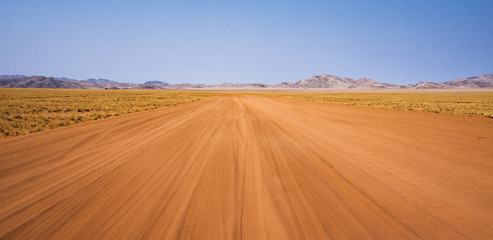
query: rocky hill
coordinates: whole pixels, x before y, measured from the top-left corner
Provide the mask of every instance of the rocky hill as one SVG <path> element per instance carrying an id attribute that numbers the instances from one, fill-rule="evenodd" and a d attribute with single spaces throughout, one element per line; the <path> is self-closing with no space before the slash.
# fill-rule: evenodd
<path id="1" fill-rule="evenodd" d="M 33 76 L 31 77 L 7 78 L 7 77 L 0 79 L 0 87 L 9 88 L 85 88 L 83 85 L 77 82 L 66 82 L 55 79 L 51 77 L 37 76 Z"/>
<path id="2" fill-rule="evenodd" d="M 419 82 L 415 84 L 411 84 L 404 86 L 402 86 L 402 88 L 421 89 L 441 89 L 450 88 L 450 87 L 443 84 L 444 83 L 426 82 Z"/>
<path id="3" fill-rule="evenodd" d="M 292 83 L 288 82 L 284 82 L 274 85 L 274 87 L 287 88 L 322 88 L 341 89 L 364 88 L 389 88 L 398 87 L 397 85 L 382 83 L 366 78 L 361 78 L 356 80 L 349 78 L 341 78 L 336 76 L 325 74 L 317 75 Z"/>
<path id="4" fill-rule="evenodd" d="M 440 83 L 430 82 L 420 82 L 416 84 L 411 84 L 404 86 L 405 88 L 424 89 L 435 89 L 458 88 L 493 88 L 493 74 L 486 74 L 486 75 L 464 78 L 457 79 Z"/>
<path id="5" fill-rule="evenodd" d="M 39 76 L 30 76 L 30 77 L 22 75 L 0 75 L 0 87 L 7 88 L 60 88 L 83 89 L 117 89 L 134 88 L 138 88 L 138 85 L 134 84 L 124 83 L 120 83 L 112 81 L 105 79 L 99 79 L 77 80 L 63 77 L 59 78 Z"/>
<path id="6" fill-rule="evenodd" d="M 493 74 L 485 74 L 485 75 L 473 77 L 456 79 L 451 81 L 444 82 L 443 84 L 446 86 L 454 88 L 493 88 Z"/>

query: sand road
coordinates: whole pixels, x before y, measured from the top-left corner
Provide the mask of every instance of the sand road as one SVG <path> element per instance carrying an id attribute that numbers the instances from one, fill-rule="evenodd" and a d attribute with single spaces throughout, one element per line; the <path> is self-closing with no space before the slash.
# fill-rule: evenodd
<path id="1" fill-rule="evenodd" d="M 412 239 L 493 239 L 493 119 L 364 108 L 270 97 L 229 94 L 193 103 L 133 114 L 17 137 L 0 140 L 0 239 Z"/>

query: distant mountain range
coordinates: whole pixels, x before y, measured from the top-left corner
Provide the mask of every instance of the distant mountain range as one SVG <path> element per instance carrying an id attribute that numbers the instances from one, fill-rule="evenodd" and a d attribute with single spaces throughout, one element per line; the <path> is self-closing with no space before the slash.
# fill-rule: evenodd
<path id="1" fill-rule="evenodd" d="M 127 89 L 140 88 L 139 84 L 124 83 L 120 83 L 115 81 L 111 81 L 106 79 L 95 79 L 79 80 L 62 77 L 61 78 L 38 76 L 30 76 L 30 77 L 22 75 L 0 75 L 0 87 L 7 88 L 57 88 L 80 89 Z"/>
<path id="2" fill-rule="evenodd" d="M 336 76 L 325 74 L 317 75 L 295 82 L 283 82 L 273 85 L 258 83 L 234 83 L 212 84 L 171 84 L 160 81 L 149 81 L 142 84 L 122 83 L 105 79 L 93 79 L 81 80 L 71 79 L 63 77 L 61 78 L 38 76 L 10 75 L 0 75 L 0 87 L 5 88 L 60 88 L 83 89 L 189 89 L 212 88 L 296 88 L 319 89 L 435 89 L 458 88 L 493 88 L 493 74 L 487 74 L 480 76 L 457 79 L 440 83 L 430 82 L 420 82 L 415 84 L 401 85 L 382 83 L 366 78 L 355 79 L 347 78 L 341 78 Z"/>
<path id="3" fill-rule="evenodd" d="M 317 75 L 293 83 L 289 82 L 283 82 L 275 85 L 272 87 L 291 88 L 322 88 L 341 89 L 364 88 L 395 88 L 400 87 L 397 85 L 384 83 L 380 83 L 376 81 L 366 78 L 361 78 L 356 80 L 349 78 L 340 78 L 336 76 L 325 74 Z"/>

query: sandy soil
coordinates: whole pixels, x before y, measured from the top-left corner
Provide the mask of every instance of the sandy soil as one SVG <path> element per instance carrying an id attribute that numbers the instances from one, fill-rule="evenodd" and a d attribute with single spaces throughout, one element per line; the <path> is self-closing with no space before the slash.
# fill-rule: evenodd
<path id="1" fill-rule="evenodd" d="M 194 103 L 107 119 L 19 137 L 4 139 L 0 142 L 0 238 L 7 239 L 256 239 L 493 239 L 493 119 L 354 107 L 281 98 L 229 94 Z"/>

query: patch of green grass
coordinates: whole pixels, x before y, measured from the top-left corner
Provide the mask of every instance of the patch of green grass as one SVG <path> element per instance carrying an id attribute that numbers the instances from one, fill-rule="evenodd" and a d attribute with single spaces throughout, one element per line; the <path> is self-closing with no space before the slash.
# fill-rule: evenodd
<path id="1" fill-rule="evenodd" d="M 155 109 L 164 106 L 172 106 L 178 104 L 195 101 L 216 95 L 217 93 L 209 92 L 187 91 L 127 90 L 92 90 L 70 89 L 18 89 L 0 88 L 0 135 L 9 136 L 15 136 L 78 123 L 136 112 Z"/>
<path id="2" fill-rule="evenodd" d="M 279 96 L 298 99 L 321 102 L 326 102 L 351 105 L 356 106 L 382 108 L 404 110 L 418 110 L 437 113 L 455 114 L 478 115 L 493 118 L 493 93 L 269 93 L 269 95 Z"/>

